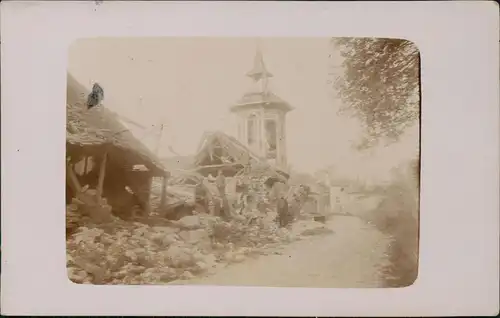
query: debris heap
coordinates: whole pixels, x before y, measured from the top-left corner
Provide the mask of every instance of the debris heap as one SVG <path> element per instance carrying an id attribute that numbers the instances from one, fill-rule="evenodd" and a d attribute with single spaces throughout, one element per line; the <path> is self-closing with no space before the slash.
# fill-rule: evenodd
<path id="1" fill-rule="evenodd" d="M 243 261 L 248 256 L 261 253 L 277 244 L 291 241 L 295 239 L 286 229 L 277 229 L 271 217 L 250 220 L 246 217 L 238 220 L 224 221 L 220 218 L 207 215 L 184 216 L 179 221 L 170 221 L 169 225 L 158 226 L 137 222 L 127 222 L 115 217 L 111 222 L 96 224 L 88 219 L 80 220 L 79 226 L 67 241 L 68 258 L 67 263 L 69 279 L 77 283 L 100 284 L 161 284 L 180 279 L 189 279 L 196 275 L 203 274 L 215 269 L 217 265 Z"/>

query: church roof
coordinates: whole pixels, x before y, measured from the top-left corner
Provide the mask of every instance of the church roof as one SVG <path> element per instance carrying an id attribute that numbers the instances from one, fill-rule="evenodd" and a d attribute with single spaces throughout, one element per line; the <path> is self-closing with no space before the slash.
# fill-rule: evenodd
<path id="1" fill-rule="evenodd" d="M 294 108 L 281 98 L 272 92 L 268 91 L 266 92 L 253 92 L 245 94 L 235 105 L 231 107 L 231 111 L 235 111 L 246 108 L 251 108 L 259 105 L 266 108 L 283 110 L 284 111 L 290 111 Z"/>
<path id="2" fill-rule="evenodd" d="M 247 76 L 253 79 L 257 84 L 257 90 L 248 92 L 229 109 L 232 111 L 237 111 L 242 109 L 260 107 L 271 109 L 277 109 L 287 112 L 294 109 L 285 101 L 269 90 L 268 85 L 268 79 L 273 76 L 267 69 L 265 65 L 262 53 L 259 48 L 257 49 L 252 70 L 247 73 Z"/>

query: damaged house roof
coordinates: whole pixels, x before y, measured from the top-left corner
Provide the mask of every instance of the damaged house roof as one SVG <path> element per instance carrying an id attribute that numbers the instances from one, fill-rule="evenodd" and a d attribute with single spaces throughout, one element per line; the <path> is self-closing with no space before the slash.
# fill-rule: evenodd
<path id="1" fill-rule="evenodd" d="M 194 159 L 194 164 L 199 166 L 204 164 L 208 158 L 211 162 L 215 158 L 221 161 L 221 163 L 236 163 L 247 164 L 251 158 L 255 161 L 262 161 L 263 159 L 249 149 L 235 138 L 219 131 L 215 131 L 213 132 L 206 132 L 203 136 Z M 217 153 L 215 148 L 220 148 L 224 150 L 223 155 Z M 220 158 L 224 156 L 227 157 L 228 162 L 224 162 L 225 158 Z"/>
<path id="2" fill-rule="evenodd" d="M 165 175 L 165 168 L 158 157 L 136 138 L 133 135 L 119 120 L 117 114 L 102 106 L 93 108 L 88 110 L 86 106 L 86 99 L 89 91 L 82 85 L 70 74 L 68 74 L 67 81 L 67 117 L 66 140 L 68 152 L 78 153 L 85 149 L 91 149 L 100 150 L 104 147 L 112 145 L 115 150 L 120 152 L 119 157 L 124 160 L 128 166 L 141 165 L 145 166 L 150 171 L 156 175 Z"/>
<path id="3" fill-rule="evenodd" d="M 198 171 L 208 171 L 220 169 L 232 169 L 236 174 L 241 174 L 243 168 L 246 164 L 251 163 L 252 168 L 249 174 L 257 174 L 278 175 L 282 177 L 289 178 L 288 174 L 271 165 L 263 158 L 258 155 L 240 142 L 236 138 L 219 131 L 213 132 L 206 132 L 202 138 L 193 162 L 198 167 Z"/>

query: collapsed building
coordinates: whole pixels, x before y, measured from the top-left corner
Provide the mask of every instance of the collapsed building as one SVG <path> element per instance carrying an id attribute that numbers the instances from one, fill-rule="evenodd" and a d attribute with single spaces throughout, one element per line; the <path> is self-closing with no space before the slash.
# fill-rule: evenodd
<path id="1" fill-rule="evenodd" d="M 214 132 L 206 132 L 201 138 L 197 152 L 194 156 L 175 157 L 165 160 L 171 169 L 171 175 L 168 185 L 166 204 L 158 208 L 160 215 L 172 219 L 178 219 L 191 214 L 195 211 L 210 213 L 203 205 L 203 200 L 221 200 L 222 195 L 226 196 L 232 211 L 237 214 L 241 213 L 243 207 L 238 204 L 238 198 L 242 191 L 241 184 L 245 190 L 246 202 L 246 208 L 262 211 L 274 209 L 268 201 L 268 193 L 273 183 L 278 181 L 289 185 L 288 201 L 293 214 L 298 216 L 302 210 L 306 214 L 324 214 L 329 208 L 329 198 L 328 187 L 319 183 L 314 179 L 294 178 L 290 181 L 290 174 L 274 166 L 248 148 L 233 137 L 219 131 Z M 209 181 L 220 172 L 225 176 L 226 182 L 225 194 L 221 194 L 215 185 Z M 159 182 L 154 187 L 158 204 L 161 187 Z M 203 195 L 196 191 L 200 186 L 204 188 Z"/>
<path id="2" fill-rule="evenodd" d="M 251 201 L 265 203 L 267 195 L 267 190 L 265 182 L 268 178 L 272 177 L 283 182 L 287 182 L 288 174 L 272 166 L 234 138 L 219 131 L 207 132 L 201 138 L 198 150 L 194 156 L 179 158 L 171 158 L 167 160 L 174 166 L 176 161 L 178 169 L 172 167 L 168 186 L 168 193 L 165 205 L 159 207 L 160 214 L 167 217 L 176 219 L 191 213 L 192 209 L 200 208 L 199 203 L 208 197 L 210 201 L 221 199 L 221 195 L 215 185 L 209 181 L 221 171 L 226 180 L 226 188 L 224 194 L 227 198 L 231 207 L 235 205 L 239 191 L 238 184 L 244 184 L 248 189 L 247 194 Z M 157 198 L 161 188 L 157 182 L 155 187 Z M 198 187 L 203 187 L 203 196 L 197 194 Z"/>
<path id="3" fill-rule="evenodd" d="M 142 217 L 150 214 L 150 199 L 151 185 L 153 177 L 159 177 L 165 185 L 169 174 L 165 169 L 160 160 L 139 141 L 132 134 L 119 120 L 116 114 L 103 107 L 96 107 L 88 110 L 86 106 L 86 97 L 89 92 L 68 73 L 67 94 L 66 165 L 66 204 L 70 204 L 75 199 L 87 205 L 96 218 L 103 217 L 110 213 L 125 218 L 134 214 L 134 208 Z M 166 200 L 166 186 L 160 196 Z"/>

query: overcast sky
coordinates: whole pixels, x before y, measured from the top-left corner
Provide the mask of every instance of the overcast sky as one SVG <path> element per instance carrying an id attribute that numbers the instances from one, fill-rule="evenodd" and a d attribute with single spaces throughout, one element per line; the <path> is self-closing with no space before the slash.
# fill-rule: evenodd
<path id="1" fill-rule="evenodd" d="M 229 108 L 249 89 L 251 81 L 245 75 L 252 67 L 257 44 L 261 47 L 266 65 L 274 76 L 270 84 L 271 90 L 291 104 L 295 109 L 287 115 L 287 141 L 289 162 L 296 169 L 307 172 L 313 172 L 328 165 L 348 166 L 351 170 L 360 171 L 363 155 L 353 153 L 350 147 L 361 135 L 357 121 L 336 115 L 340 104 L 330 84 L 332 67 L 341 62 L 337 52 L 333 51 L 328 38 L 267 38 L 258 40 L 249 38 L 120 38 L 79 40 L 69 48 L 69 71 L 80 83 L 89 88 L 95 80 L 105 89 L 105 106 L 122 115 L 144 125 L 166 124 L 160 150 L 160 156 L 172 155 L 168 149 L 169 144 L 177 152 L 183 155 L 194 154 L 204 130 L 221 130 L 234 135 L 235 127 Z M 153 149 L 157 138 L 154 132 L 145 132 L 130 127 L 138 137 Z M 418 141 L 414 136 L 410 138 L 409 149 L 413 149 Z M 403 151 L 408 157 L 411 150 Z M 379 161 L 372 158 L 372 164 Z M 357 160 L 361 163 L 352 165 Z"/>

